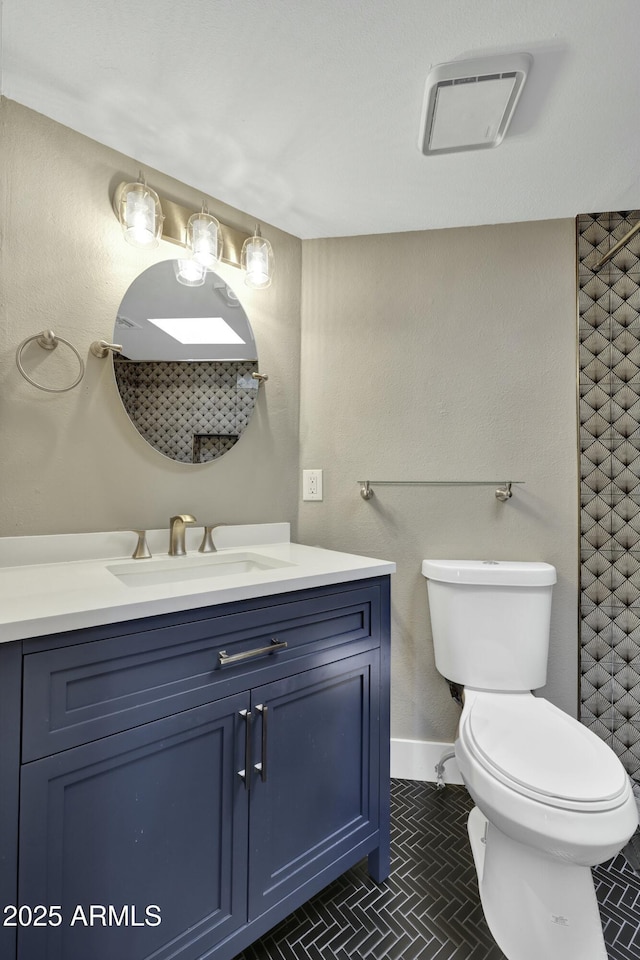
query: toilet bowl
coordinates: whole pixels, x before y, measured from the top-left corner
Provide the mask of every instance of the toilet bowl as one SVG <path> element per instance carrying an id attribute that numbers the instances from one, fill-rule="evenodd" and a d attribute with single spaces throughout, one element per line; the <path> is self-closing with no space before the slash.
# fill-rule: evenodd
<path id="1" fill-rule="evenodd" d="M 528 694 L 496 694 L 465 690 L 463 713 L 454 750 L 462 776 L 475 805 L 468 826 L 484 914 L 496 942 L 510 960 L 606 960 L 607 955 L 590 867 L 616 855 L 637 826 L 637 809 L 628 776 L 609 747 L 594 734 L 547 701 Z"/>
<path id="2" fill-rule="evenodd" d="M 637 827 L 637 808 L 628 776 L 612 750 L 586 727 L 547 701 L 528 693 L 498 694 L 465 689 L 464 705 L 455 746 L 455 754 L 462 777 L 473 800 L 487 818 L 512 839 L 535 846 L 540 851 L 566 862 L 590 867 L 615 856 Z"/>
<path id="3" fill-rule="evenodd" d="M 638 812 L 628 775 L 609 746 L 582 724 L 531 691 L 545 684 L 554 567 L 543 563 L 424 560 L 422 570 L 427 579 L 436 666 L 446 679 L 463 687 L 463 707 L 454 749 L 462 778 L 475 805 L 467 822 L 483 910 L 491 933 L 509 960 L 608 960 L 590 867 L 617 855 L 638 826 Z"/>

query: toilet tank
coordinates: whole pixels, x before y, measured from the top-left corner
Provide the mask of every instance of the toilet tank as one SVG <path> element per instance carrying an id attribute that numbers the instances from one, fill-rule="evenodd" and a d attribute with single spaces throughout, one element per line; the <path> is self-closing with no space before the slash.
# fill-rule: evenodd
<path id="1" fill-rule="evenodd" d="M 532 690 L 543 686 L 546 681 L 552 589 L 556 579 L 555 567 L 541 562 L 454 560 L 423 560 L 422 573 L 426 576 L 436 667 L 446 679 L 471 687 L 489 690 Z"/>

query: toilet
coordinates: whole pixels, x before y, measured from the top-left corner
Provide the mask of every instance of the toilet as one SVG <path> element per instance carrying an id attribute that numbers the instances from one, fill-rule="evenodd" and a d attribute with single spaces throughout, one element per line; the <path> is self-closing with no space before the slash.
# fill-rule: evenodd
<path id="1" fill-rule="evenodd" d="M 463 705 L 454 751 L 464 783 L 475 804 L 467 824 L 484 914 L 495 941 L 509 960 L 608 960 L 590 867 L 616 855 L 638 827 L 638 811 L 629 778 L 614 752 L 596 734 L 543 698 L 531 693 L 546 683 L 551 600 L 556 568 L 543 562 L 423 560 L 422 571 L 427 581 L 436 668 L 451 683 L 462 686 Z"/>

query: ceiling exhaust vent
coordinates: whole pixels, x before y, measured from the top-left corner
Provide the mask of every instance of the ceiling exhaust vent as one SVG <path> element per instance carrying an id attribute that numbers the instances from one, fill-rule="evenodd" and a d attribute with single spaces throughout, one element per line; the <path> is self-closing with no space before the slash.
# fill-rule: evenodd
<path id="1" fill-rule="evenodd" d="M 533 59 L 530 54 L 521 53 L 440 64 L 433 68 L 427 77 L 419 142 L 420 149 L 426 155 L 430 155 L 490 148 L 500 144 L 508 128 Z"/>

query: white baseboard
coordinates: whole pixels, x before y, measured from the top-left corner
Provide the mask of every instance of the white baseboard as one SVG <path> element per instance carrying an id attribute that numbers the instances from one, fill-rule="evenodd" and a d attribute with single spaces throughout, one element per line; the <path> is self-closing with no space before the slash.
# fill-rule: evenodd
<path id="1" fill-rule="evenodd" d="M 400 739 L 391 739 L 391 778 L 436 782 L 435 768 L 443 755 L 453 751 L 453 744 L 449 743 Z M 444 783 L 463 784 L 462 779 L 454 756 L 444 764 Z"/>

